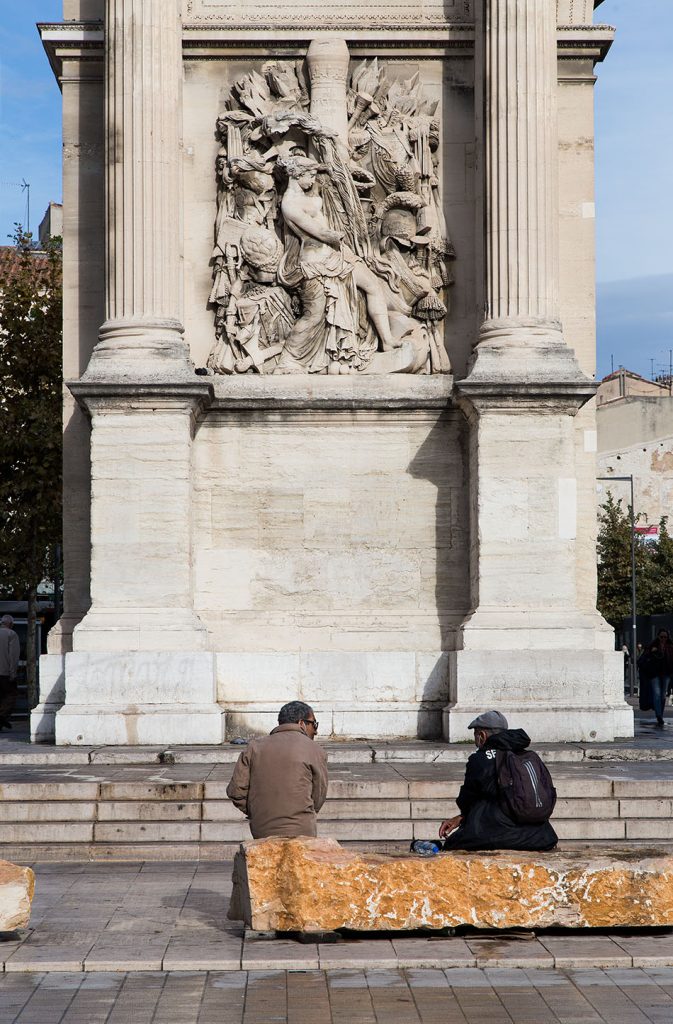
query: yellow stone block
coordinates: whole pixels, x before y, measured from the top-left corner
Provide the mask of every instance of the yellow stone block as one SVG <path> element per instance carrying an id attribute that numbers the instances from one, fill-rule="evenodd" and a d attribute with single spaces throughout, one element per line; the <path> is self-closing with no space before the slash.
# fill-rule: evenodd
<path id="1" fill-rule="evenodd" d="M 658 849 L 611 846 L 599 850 L 565 848 L 546 853 L 510 852 L 446 853 L 430 858 L 368 854 L 345 850 L 333 839 L 272 839 L 245 842 L 236 858 L 230 917 L 244 920 L 247 926 L 260 931 L 323 931 L 345 928 L 364 931 L 434 929 L 467 925 L 490 928 L 673 926 L 673 857 Z"/>
<path id="2" fill-rule="evenodd" d="M 18 866 L 6 861 L 0 860 L 0 932 L 7 931 L 13 931 L 27 926 L 29 922 L 34 891 L 35 878 L 34 873 L 30 868 Z"/>

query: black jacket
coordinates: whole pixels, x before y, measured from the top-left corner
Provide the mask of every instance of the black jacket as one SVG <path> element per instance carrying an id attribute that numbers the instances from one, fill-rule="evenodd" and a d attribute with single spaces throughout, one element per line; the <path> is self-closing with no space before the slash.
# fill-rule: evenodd
<path id="1" fill-rule="evenodd" d="M 499 798 L 496 770 L 496 751 L 500 749 L 516 751 L 523 751 L 530 745 L 530 739 L 522 729 L 504 731 L 490 736 L 483 747 L 470 756 L 467 763 L 464 781 L 456 801 L 464 819 L 460 827 L 445 840 L 444 849 L 467 850 L 485 850 L 504 849 L 542 851 L 551 849 L 558 843 L 558 838 L 549 821 L 539 825 L 522 825 L 515 822 L 502 807 Z"/>

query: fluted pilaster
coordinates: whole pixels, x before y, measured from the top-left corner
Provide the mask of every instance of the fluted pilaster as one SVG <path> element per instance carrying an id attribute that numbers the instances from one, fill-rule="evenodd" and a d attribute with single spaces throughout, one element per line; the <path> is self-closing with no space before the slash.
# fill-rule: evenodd
<path id="1" fill-rule="evenodd" d="M 105 45 L 106 79 L 106 318 L 92 362 L 124 361 L 139 369 L 144 364 L 186 363 L 187 350 L 182 335 L 180 261 L 182 201 L 180 167 L 181 122 L 181 32 L 178 0 L 106 0 Z"/>
<path id="2" fill-rule="evenodd" d="M 556 92 L 557 88 L 555 4 L 545 0 L 485 0 L 485 21 L 486 275 L 484 339 L 495 332 L 522 327 L 547 327 L 559 330 L 557 221 L 558 217 Z"/>

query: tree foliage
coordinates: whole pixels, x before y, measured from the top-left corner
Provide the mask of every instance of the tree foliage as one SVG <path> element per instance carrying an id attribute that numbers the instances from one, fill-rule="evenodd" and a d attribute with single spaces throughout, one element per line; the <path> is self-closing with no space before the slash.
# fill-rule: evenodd
<path id="1" fill-rule="evenodd" d="M 18 228 L 13 249 L 4 249 L 3 278 L 0 282 L 0 517 L 2 522 L 0 542 L 0 581 L 5 592 L 32 605 L 33 628 L 37 587 L 44 577 L 50 574 L 54 550 L 61 538 L 62 344 L 62 265 L 60 239 L 51 240 L 43 254 L 34 252 L 30 235 Z M 35 665 L 28 662 L 29 702 L 35 703 Z M 29 636 L 28 655 L 32 650 Z"/>
<path id="2" fill-rule="evenodd" d="M 631 614 L 631 508 L 625 508 L 608 491 L 607 500 L 599 509 L 598 558 L 598 609 L 610 624 L 617 629 Z M 659 538 L 657 543 L 648 543 L 637 533 L 634 538 L 636 573 L 636 598 L 637 614 L 644 615 L 667 613 L 673 609 L 673 539 L 667 529 L 667 517 L 662 517 L 659 526 Z M 636 514 L 635 523 L 642 518 L 642 514 Z"/>

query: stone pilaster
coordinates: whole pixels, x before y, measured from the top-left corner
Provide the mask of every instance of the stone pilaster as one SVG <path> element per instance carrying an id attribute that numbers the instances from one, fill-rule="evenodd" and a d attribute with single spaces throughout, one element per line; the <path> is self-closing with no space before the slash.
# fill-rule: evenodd
<path id="1" fill-rule="evenodd" d="M 180 266 L 182 206 L 181 185 L 181 26 L 178 0 L 107 0 L 105 28 L 106 96 L 106 318 L 88 372 L 90 377 L 112 372 L 184 372 L 188 362 L 188 349 L 183 337 Z"/>
<path id="2" fill-rule="evenodd" d="M 521 378 L 521 348 L 526 348 L 525 366 L 529 378 L 556 379 L 587 384 L 571 352 L 564 342 L 559 315 L 558 280 L 558 196 L 557 59 L 555 8 L 546 0 L 486 0 L 483 29 L 483 72 L 485 184 L 484 314 L 470 379 L 510 379 L 516 363 L 515 379 Z"/>
<path id="3" fill-rule="evenodd" d="M 445 735 L 452 740 L 466 738 L 468 721 L 486 707 L 500 707 L 537 740 L 606 740 L 633 733 L 632 713 L 623 700 L 622 656 L 615 654 L 612 631 L 579 597 L 577 579 L 578 467 L 572 418 L 593 393 L 596 385 L 583 374 L 563 334 L 559 317 L 557 68 L 555 5 L 547 0 L 485 0 L 481 73 L 484 103 L 485 180 L 484 185 L 484 317 L 467 378 L 457 384 L 458 397 L 470 425 L 471 612 L 463 624 L 451 660 L 450 703 L 445 712 Z"/>

